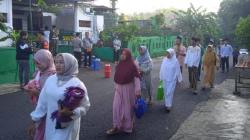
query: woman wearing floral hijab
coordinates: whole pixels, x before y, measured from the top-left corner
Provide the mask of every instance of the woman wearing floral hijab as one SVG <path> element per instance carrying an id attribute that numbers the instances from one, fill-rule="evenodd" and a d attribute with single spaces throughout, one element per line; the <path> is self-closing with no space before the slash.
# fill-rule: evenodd
<path id="1" fill-rule="evenodd" d="M 45 136 L 44 140 L 79 140 L 80 124 L 81 116 L 86 114 L 90 106 L 90 104 L 86 88 L 82 81 L 77 78 L 78 70 L 78 63 L 76 59 L 73 55 L 67 53 L 57 54 L 55 61 L 56 69 L 56 75 L 50 76 L 47 80 L 40 94 L 39 100 L 35 110 L 31 113 L 31 117 L 34 122 L 34 126 L 46 113 L 46 121 Z M 73 110 L 68 109 L 63 107 L 58 104 L 60 100 L 63 100 L 67 97 L 65 97 L 67 89 L 74 87 L 81 88 L 84 92 L 84 96 L 79 105 Z M 58 125 L 56 120 L 52 119 L 51 117 L 55 111 L 58 111 L 58 116 L 69 118 L 73 119 L 69 123 L 61 128 L 55 127 Z"/>
<path id="2" fill-rule="evenodd" d="M 141 77 L 141 89 L 143 98 L 148 100 L 148 104 L 151 104 L 152 97 L 151 92 L 151 77 L 152 65 L 152 60 L 148 51 L 146 47 L 147 46 L 140 46 L 138 50 L 139 51 L 139 55 L 136 60 L 137 60 L 138 66 L 139 64 L 139 69 Z"/>
<path id="3" fill-rule="evenodd" d="M 55 65 L 54 64 L 54 60 L 52 55 L 49 50 L 42 49 L 38 51 L 37 51 L 34 56 L 34 59 L 37 70 L 34 74 L 34 80 L 31 80 L 24 88 L 29 94 L 31 96 L 31 100 L 34 105 L 37 104 L 37 101 L 42 88 L 43 88 L 45 82 L 48 78 L 50 76 L 56 73 Z M 45 126 L 45 115 L 39 122 L 35 133 L 34 140 L 44 140 Z"/>
<path id="4" fill-rule="evenodd" d="M 118 134 L 116 133 L 122 132 L 131 133 L 133 129 L 134 119 L 134 108 L 136 99 L 136 95 L 137 97 L 141 95 L 140 90 L 141 90 L 140 85 L 140 78 L 139 80 L 140 75 L 137 67 L 132 57 L 131 52 L 127 49 L 123 49 L 122 52 L 121 56 L 121 60 L 116 67 L 116 70 L 114 78 L 115 84 L 115 92 L 113 104 L 113 128 L 105 132 L 109 135 Z"/>
<path id="5" fill-rule="evenodd" d="M 175 53 L 174 49 L 169 49 L 168 48 L 167 53 L 166 57 L 163 60 L 160 71 L 160 80 L 164 81 L 163 82 L 164 95 L 165 99 L 165 103 L 166 111 L 169 112 L 172 106 L 173 98 L 173 94 L 174 94 L 177 82 L 181 82 L 182 81 L 182 77 L 179 63 L 175 55 Z"/>

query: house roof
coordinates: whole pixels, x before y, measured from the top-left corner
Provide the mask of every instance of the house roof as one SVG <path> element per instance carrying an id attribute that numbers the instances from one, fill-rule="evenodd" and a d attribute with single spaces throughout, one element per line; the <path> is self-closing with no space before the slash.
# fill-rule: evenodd
<path id="1" fill-rule="evenodd" d="M 92 6 L 94 10 L 102 9 L 103 10 L 114 10 L 114 9 L 106 6 L 100 5 L 94 5 Z"/>
<path id="2" fill-rule="evenodd" d="M 43 0 L 48 4 L 52 4 L 67 3 L 74 3 L 75 1 L 82 2 L 86 2 L 95 1 L 93 0 Z M 13 0 L 13 3 L 23 4 L 24 5 L 29 4 L 29 0 Z M 35 2 L 36 4 L 38 0 L 31 0 L 34 5 Z"/>
<path id="3" fill-rule="evenodd" d="M 65 3 L 74 3 L 75 1 L 82 2 L 90 2 L 95 0 L 45 0 L 47 4 L 52 4 Z"/>

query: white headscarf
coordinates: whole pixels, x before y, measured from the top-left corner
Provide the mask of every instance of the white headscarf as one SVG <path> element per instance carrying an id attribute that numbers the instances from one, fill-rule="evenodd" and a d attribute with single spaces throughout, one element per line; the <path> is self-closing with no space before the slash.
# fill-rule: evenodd
<path id="1" fill-rule="evenodd" d="M 179 83 L 180 82 L 182 81 L 182 77 L 180 69 L 180 66 L 175 54 L 175 50 L 171 48 L 166 51 L 169 53 L 171 57 L 169 58 L 165 57 L 163 60 L 160 71 L 160 80 L 169 81 L 173 81 L 178 79 Z"/>
<path id="2" fill-rule="evenodd" d="M 71 78 L 76 77 L 79 72 L 78 69 L 78 62 L 76 58 L 71 54 L 67 53 L 61 53 L 56 56 L 62 56 L 64 61 L 64 70 L 63 74 L 57 74 L 58 79 L 58 83 L 61 87 L 63 85 L 71 79 Z"/>

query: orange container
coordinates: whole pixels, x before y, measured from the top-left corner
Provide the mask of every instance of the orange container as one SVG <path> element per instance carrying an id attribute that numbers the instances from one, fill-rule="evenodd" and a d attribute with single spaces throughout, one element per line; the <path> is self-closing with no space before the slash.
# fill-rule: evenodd
<path id="1" fill-rule="evenodd" d="M 105 78 L 110 78 L 111 76 L 111 65 L 109 64 L 105 64 L 104 71 Z"/>

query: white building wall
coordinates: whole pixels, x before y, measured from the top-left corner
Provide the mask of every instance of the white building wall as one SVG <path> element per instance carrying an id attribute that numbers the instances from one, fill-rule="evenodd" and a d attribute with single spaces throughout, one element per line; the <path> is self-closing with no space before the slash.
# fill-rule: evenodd
<path id="1" fill-rule="evenodd" d="M 83 8 L 78 6 L 76 10 L 77 13 L 75 13 L 76 18 L 75 21 L 75 32 L 81 32 L 83 35 L 84 38 L 85 32 L 89 32 L 91 37 L 95 43 L 99 39 L 99 35 L 100 31 L 103 31 L 104 27 L 104 17 L 100 15 L 97 16 L 92 14 L 87 14 L 85 10 L 87 8 Z M 79 20 L 91 21 L 91 27 L 79 27 Z"/>
<path id="2" fill-rule="evenodd" d="M 12 28 L 13 28 L 13 21 L 12 6 L 12 0 L 3 0 L 1 1 L 0 2 L 0 13 L 7 13 L 7 21 L 6 25 Z"/>
<path id="3" fill-rule="evenodd" d="M 51 17 L 51 22 L 52 26 L 55 25 L 56 25 L 56 18 L 57 18 L 56 14 L 53 13 L 43 12 L 43 16 L 47 16 Z"/>

